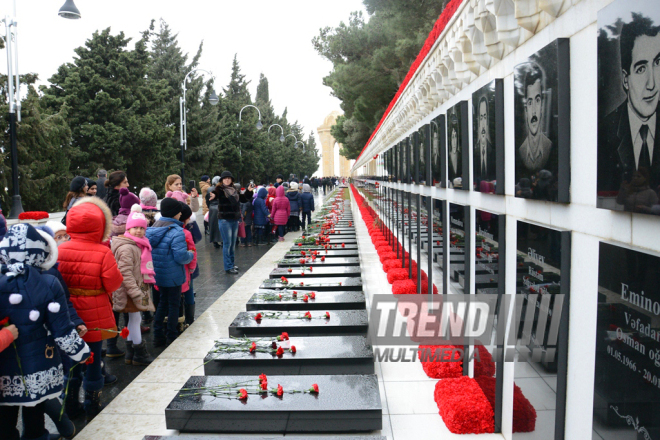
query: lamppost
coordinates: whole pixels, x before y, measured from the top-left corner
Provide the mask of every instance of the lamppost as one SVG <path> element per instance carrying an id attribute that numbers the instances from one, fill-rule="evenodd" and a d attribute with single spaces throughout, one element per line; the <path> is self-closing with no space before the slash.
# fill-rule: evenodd
<path id="1" fill-rule="evenodd" d="M 273 124 L 269 127 L 268 132 L 269 133 L 271 128 L 275 126 L 279 127 L 281 130 L 281 135 L 279 139 L 282 144 L 285 140 L 285 138 L 283 134 L 283 127 L 278 124 Z"/>
<path id="2" fill-rule="evenodd" d="M 8 67 L 7 76 L 7 86 L 9 109 L 9 125 L 11 160 L 12 172 L 12 206 L 7 218 L 12 219 L 17 219 L 20 213 L 24 212 L 19 189 L 18 163 L 17 142 L 17 130 L 16 123 L 21 121 L 20 76 L 18 66 L 17 26 L 16 13 L 16 0 L 13 0 L 13 12 L 12 16 L 6 15 L 2 21 L 5 26 L 5 40 L 7 52 L 7 63 Z M 60 8 L 58 15 L 64 18 L 73 19 L 79 19 L 81 15 L 79 11 L 75 6 L 73 0 L 67 0 L 64 5 Z"/>
<path id="3" fill-rule="evenodd" d="M 185 185 L 185 151 L 187 148 L 187 122 L 186 99 L 186 83 L 191 74 L 199 71 L 207 74 L 212 77 L 214 75 L 203 69 L 193 69 L 185 77 L 182 83 L 183 96 L 180 99 L 180 135 L 181 157 L 181 175 L 182 185 Z M 212 89 L 209 98 L 209 103 L 214 106 L 218 104 L 219 99 L 214 90 Z"/>
<path id="4" fill-rule="evenodd" d="M 240 110 L 239 115 L 239 120 L 237 124 L 238 128 L 242 119 L 242 114 L 243 110 L 250 107 L 256 109 L 258 113 L 259 117 L 259 118 L 256 124 L 256 129 L 260 131 L 263 127 L 263 125 L 261 121 L 261 115 L 260 111 L 256 106 L 252 105 L 246 105 Z M 241 164 L 242 162 L 242 153 L 240 145 L 240 141 L 238 145 L 239 152 L 239 156 L 241 159 Z M 237 177 L 236 181 L 240 181 L 239 174 L 237 170 Z M 240 137 L 240 133 L 239 131 L 239 135 Z"/>

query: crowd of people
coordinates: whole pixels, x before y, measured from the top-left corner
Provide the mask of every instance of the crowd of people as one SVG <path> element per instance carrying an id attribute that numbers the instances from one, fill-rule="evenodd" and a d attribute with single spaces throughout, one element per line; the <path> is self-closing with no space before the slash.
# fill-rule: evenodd
<path id="1" fill-rule="evenodd" d="M 246 188 L 235 182 L 231 172 L 225 171 L 212 179 L 205 175 L 199 181 L 200 192 L 191 187 L 187 192 L 179 175 L 168 176 L 164 185 L 165 195 L 159 205 L 156 192 L 146 186 L 136 194 L 130 191 L 126 172 L 99 170 L 96 180 L 78 176 L 71 181 L 63 206 L 65 213 L 61 221 L 51 220 L 41 227 L 19 222 L 8 229 L 0 211 L 0 423 L 4 439 L 49 439 L 50 435 L 45 428 L 45 413 L 53 420 L 62 438 L 71 438 L 76 433 L 71 419 L 84 416 L 89 423 L 101 410 L 101 389 L 118 379 L 104 369 L 103 357 L 123 357 L 127 365 L 146 366 L 153 361 L 142 335 L 152 329 L 155 347 L 170 345 L 195 319 L 194 279 L 199 275 L 196 245 L 206 236 L 217 248 L 222 247 L 225 273 L 232 276 L 240 272 L 235 262 L 235 248 L 240 239 L 241 246 L 264 245 L 283 240 L 287 231 L 297 231 L 309 224 L 319 190 L 328 193 L 339 183 L 337 178 L 304 178 L 301 183 L 293 174 L 286 180 L 279 174 L 275 182 L 256 185 L 251 181 Z M 201 206 L 204 219 L 204 234 L 200 229 L 195 217 Z M 23 432 L 20 437 L 17 427 L 18 409 L 22 408 Z M 125 339 L 125 349 L 120 349 L 117 342 L 120 337 Z M 79 399 L 81 387 L 84 392 L 83 402 Z"/>

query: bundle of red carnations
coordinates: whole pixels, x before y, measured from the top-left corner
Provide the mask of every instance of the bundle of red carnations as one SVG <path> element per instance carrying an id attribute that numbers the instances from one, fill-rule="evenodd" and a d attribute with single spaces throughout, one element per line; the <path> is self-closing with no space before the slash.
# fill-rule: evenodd
<path id="1" fill-rule="evenodd" d="M 207 395 L 219 398 L 234 399 L 247 401 L 249 394 L 258 395 L 265 399 L 269 394 L 278 397 L 283 397 L 283 394 L 319 394 L 319 388 L 317 384 L 313 384 L 309 389 L 301 390 L 285 390 L 280 384 L 270 389 L 268 387 L 268 379 L 265 374 L 261 374 L 258 378 L 245 381 L 224 384 L 208 387 L 181 388 L 182 393 L 178 397 L 187 397 Z"/>
<path id="2" fill-rule="evenodd" d="M 48 212 L 42 211 L 27 211 L 19 214 L 19 220 L 40 220 L 49 218 L 49 216 Z"/>

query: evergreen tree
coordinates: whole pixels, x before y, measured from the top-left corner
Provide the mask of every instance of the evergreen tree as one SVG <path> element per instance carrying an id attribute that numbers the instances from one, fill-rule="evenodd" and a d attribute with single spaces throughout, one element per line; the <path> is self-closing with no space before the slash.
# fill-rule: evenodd
<path id="1" fill-rule="evenodd" d="M 370 17 L 367 21 L 360 12 L 352 13 L 347 24 L 343 22 L 336 28 L 325 27 L 313 41 L 314 47 L 321 55 L 333 63 L 333 70 L 322 82 L 332 89 L 332 94 L 340 99 L 344 115 L 338 118 L 330 133 L 343 145 L 341 155 L 354 160 L 365 145 L 406 75 L 438 17 L 449 0 L 362 0 Z"/>
<path id="2" fill-rule="evenodd" d="M 195 180 L 217 167 L 219 159 L 217 152 L 220 126 L 218 119 L 218 107 L 210 105 L 209 98 L 213 85 L 213 79 L 192 73 L 186 84 L 187 148 L 184 153 L 186 186 L 188 180 Z M 188 55 L 183 53 L 178 43 L 177 34 L 173 34 L 165 21 L 161 20 L 159 31 L 154 33 L 154 22 L 152 21 L 148 33 L 151 39 L 151 63 L 149 71 L 150 78 L 157 80 L 166 80 L 169 86 L 168 98 L 171 124 L 175 129 L 175 135 L 172 139 L 171 148 L 176 152 L 178 164 L 174 167 L 180 170 L 181 156 L 180 112 L 179 101 L 182 96 L 183 81 L 187 75 L 198 67 L 202 53 L 203 43 L 199 45 L 197 52 L 188 65 L 187 63 Z"/>
<path id="3" fill-rule="evenodd" d="M 94 175 L 97 168 L 102 167 L 112 170 L 121 169 L 127 172 L 131 188 L 135 190 L 147 185 L 157 189 L 163 185 L 164 177 L 173 170 L 176 164 L 171 142 L 174 133 L 170 117 L 167 82 L 154 80 L 148 77 L 151 58 L 146 46 L 147 40 L 144 36 L 135 43 L 134 49 L 128 49 L 129 39 L 122 33 L 111 35 L 109 28 L 101 32 L 96 31 L 83 47 L 75 49 L 76 57 L 73 62 L 61 65 L 57 73 L 49 79 L 51 86 L 42 88 L 44 99 L 49 108 L 58 111 L 65 105 L 70 109 L 66 114 L 66 120 L 72 132 L 71 169 L 77 170 L 75 174 Z"/>
<path id="4" fill-rule="evenodd" d="M 28 86 L 27 95 L 22 101 L 21 122 L 17 122 L 17 141 L 19 172 L 19 190 L 23 207 L 27 211 L 33 210 L 48 211 L 61 211 L 63 202 L 73 175 L 70 171 L 70 162 L 69 158 L 72 154 L 71 132 L 65 120 L 68 109 L 65 105 L 55 112 L 45 108 L 33 85 L 37 79 L 36 74 L 21 75 L 21 83 Z M 11 155 L 10 148 L 8 111 L 6 88 L 2 88 L 0 109 L 4 135 L 1 139 L 2 162 L 0 172 L 0 196 L 5 214 L 9 212 L 13 188 L 11 182 Z M 7 76 L 0 76 L 0 83 L 6 83 Z"/>

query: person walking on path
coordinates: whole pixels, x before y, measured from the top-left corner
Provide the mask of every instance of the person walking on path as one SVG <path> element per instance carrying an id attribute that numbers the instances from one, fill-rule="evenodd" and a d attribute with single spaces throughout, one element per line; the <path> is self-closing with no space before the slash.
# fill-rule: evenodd
<path id="1" fill-rule="evenodd" d="M 106 194 L 106 190 L 105 183 L 107 176 L 107 171 L 104 169 L 99 169 L 97 173 L 97 182 L 96 180 L 97 186 L 97 197 L 104 199 Z"/>
<path id="2" fill-rule="evenodd" d="M 152 255 L 156 281 L 159 291 L 159 299 L 154 319 L 154 347 L 169 345 L 178 337 L 177 325 L 182 291 L 182 285 L 186 282 L 185 265 L 191 262 L 194 256 L 193 252 L 188 251 L 182 223 L 179 219 L 182 212 L 180 201 L 171 198 L 164 198 L 160 206 L 162 217 L 154 223 L 153 227 L 148 228 L 146 234 L 152 248 Z M 167 315 L 167 333 L 164 327 L 164 320 Z"/>
<path id="3" fill-rule="evenodd" d="M 206 219 L 206 214 L 210 211 L 207 204 L 206 197 L 208 191 L 211 186 L 211 180 L 208 175 L 203 175 L 200 180 L 199 184 L 200 188 L 200 193 L 202 200 L 202 206 L 204 221 L 204 227 L 205 235 L 208 234 L 209 227 L 209 223 Z"/>
<path id="4" fill-rule="evenodd" d="M 239 193 L 235 187 L 233 175 L 228 171 L 223 171 L 220 182 L 215 188 L 209 199 L 218 201 L 218 211 L 219 227 L 223 243 L 223 253 L 224 269 L 227 274 L 237 274 L 239 269 L 235 265 L 235 248 L 237 239 L 238 225 L 241 215 L 239 197 Z"/>
<path id="5" fill-rule="evenodd" d="M 288 224 L 288 231 L 298 231 L 300 228 L 300 194 L 298 190 L 299 187 L 297 182 L 291 182 L 289 190 L 285 193 L 290 203 L 290 216 Z"/>
<path id="6" fill-rule="evenodd" d="M 252 184 L 250 184 L 246 190 L 242 191 L 240 195 L 241 207 L 241 216 L 244 223 L 245 231 L 246 236 L 242 240 L 242 245 L 244 246 L 251 247 L 253 239 L 252 233 L 253 217 L 254 208 L 253 203 L 253 197 Z"/>
<path id="7" fill-rule="evenodd" d="M 278 241 L 284 241 L 284 236 L 285 228 L 291 212 L 291 208 L 289 200 L 286 196 L 284 186 L 279 186 L 276 190 L 276 199 L 273 201 L 271 213 L 271 219 L 277 227 L 278 237 Z"/>
<path id="8" fill-rule="evenodd" d="M 152 261 L 151 246 L 145 235 L 148 224 L 139 204 L 134 204 L 127 219 L 125 232 L 112 240 L 112 250 L 123 278 L 122 286 L 113 293 L 113 311 L 120 313 L 128 313 L 128 321 L 127 326 L 129 333 L 126 343 L 125 363 L 129 365 L 149 365 L 153 360 L 146 347 L 146 343 L 142 339 L 141 328 L 141 312 L 155 312 L 150 293 L 150 286 L 155 283 L 155 274 Z"/>
<path id="9" fill-rule="evenodd" d="M 219 220 L 218 215 L 219 203 L 217 199 L 212 199 L 211 196 L 215 188 L 220 182 L 220 176 L 215 176 L 212 181 L 212 186 L 208 190 L 205 198 L 209 209 L 208 224 L 209 222 L 209 241 L 213 244 L 215 248 L 220 248 L 222 245 L 222 238 L 219 227 Z"/>
<path id="10" fill-rule="evenodd" d="M 111 251 L 104 243 L 110 238 L 112 216 L 108 206 L 101 200 L 95 197 L 86 197 L 76 203 L 68 213 L 67 224 L 67 233 L 72 239 L 61 244 L 58 249 L 59 270 L 68 287 L 73 305 L 88 331 L 82 336 L 94 354 L 93 363 L 86 366 L 83 383 L 85 394 L 84 409 L 89 422 L 101 411 L 101 390 L 104 385 L 104 378 L 101 371 L 102 349 L 102 340 L 117 338 L 115 320 L 111 303 L 112 292 L 117 291 L 124 280 Z M 81 366 L 76 366 L 71 373 L 71 377 L 78 381 L 81 375 Z"/>
<path id="11" fill-rule="evenodd" d="M 112 217 L 114 217 L 118 215 L 121 208 L 119 200 L 119 190 L 122 188 L 128 188 L 129 184 L 126 173 L 122 171 L 113 171 L 104 183 L 106 191 L 103 201 L 105 202 L 110 210 Z"/>
<path id="12" fill-rule="evenodd" d="M 260 188 L 254 201 L 254 223 L 256 239 L 255 242 L 256 245 L 264 245 L 270 242 L 270 233 L 269 216 L 270 218 L 269 210 L 266 205 L 266 198 L 268 195 L 268 191 L 264 187 Z"/>
<path id="13" fill-rule="evenodd" d="M 314 197 L 311 191 L 311 187 L 307 184 L 303 184 L 303 192 L 300 197 L 301 198 L 302 220 L 302 228 L 305 229 L 307 218 L 307 224 L 311 223 L 311 213 L 315 210 L 314 205 Z"/>

